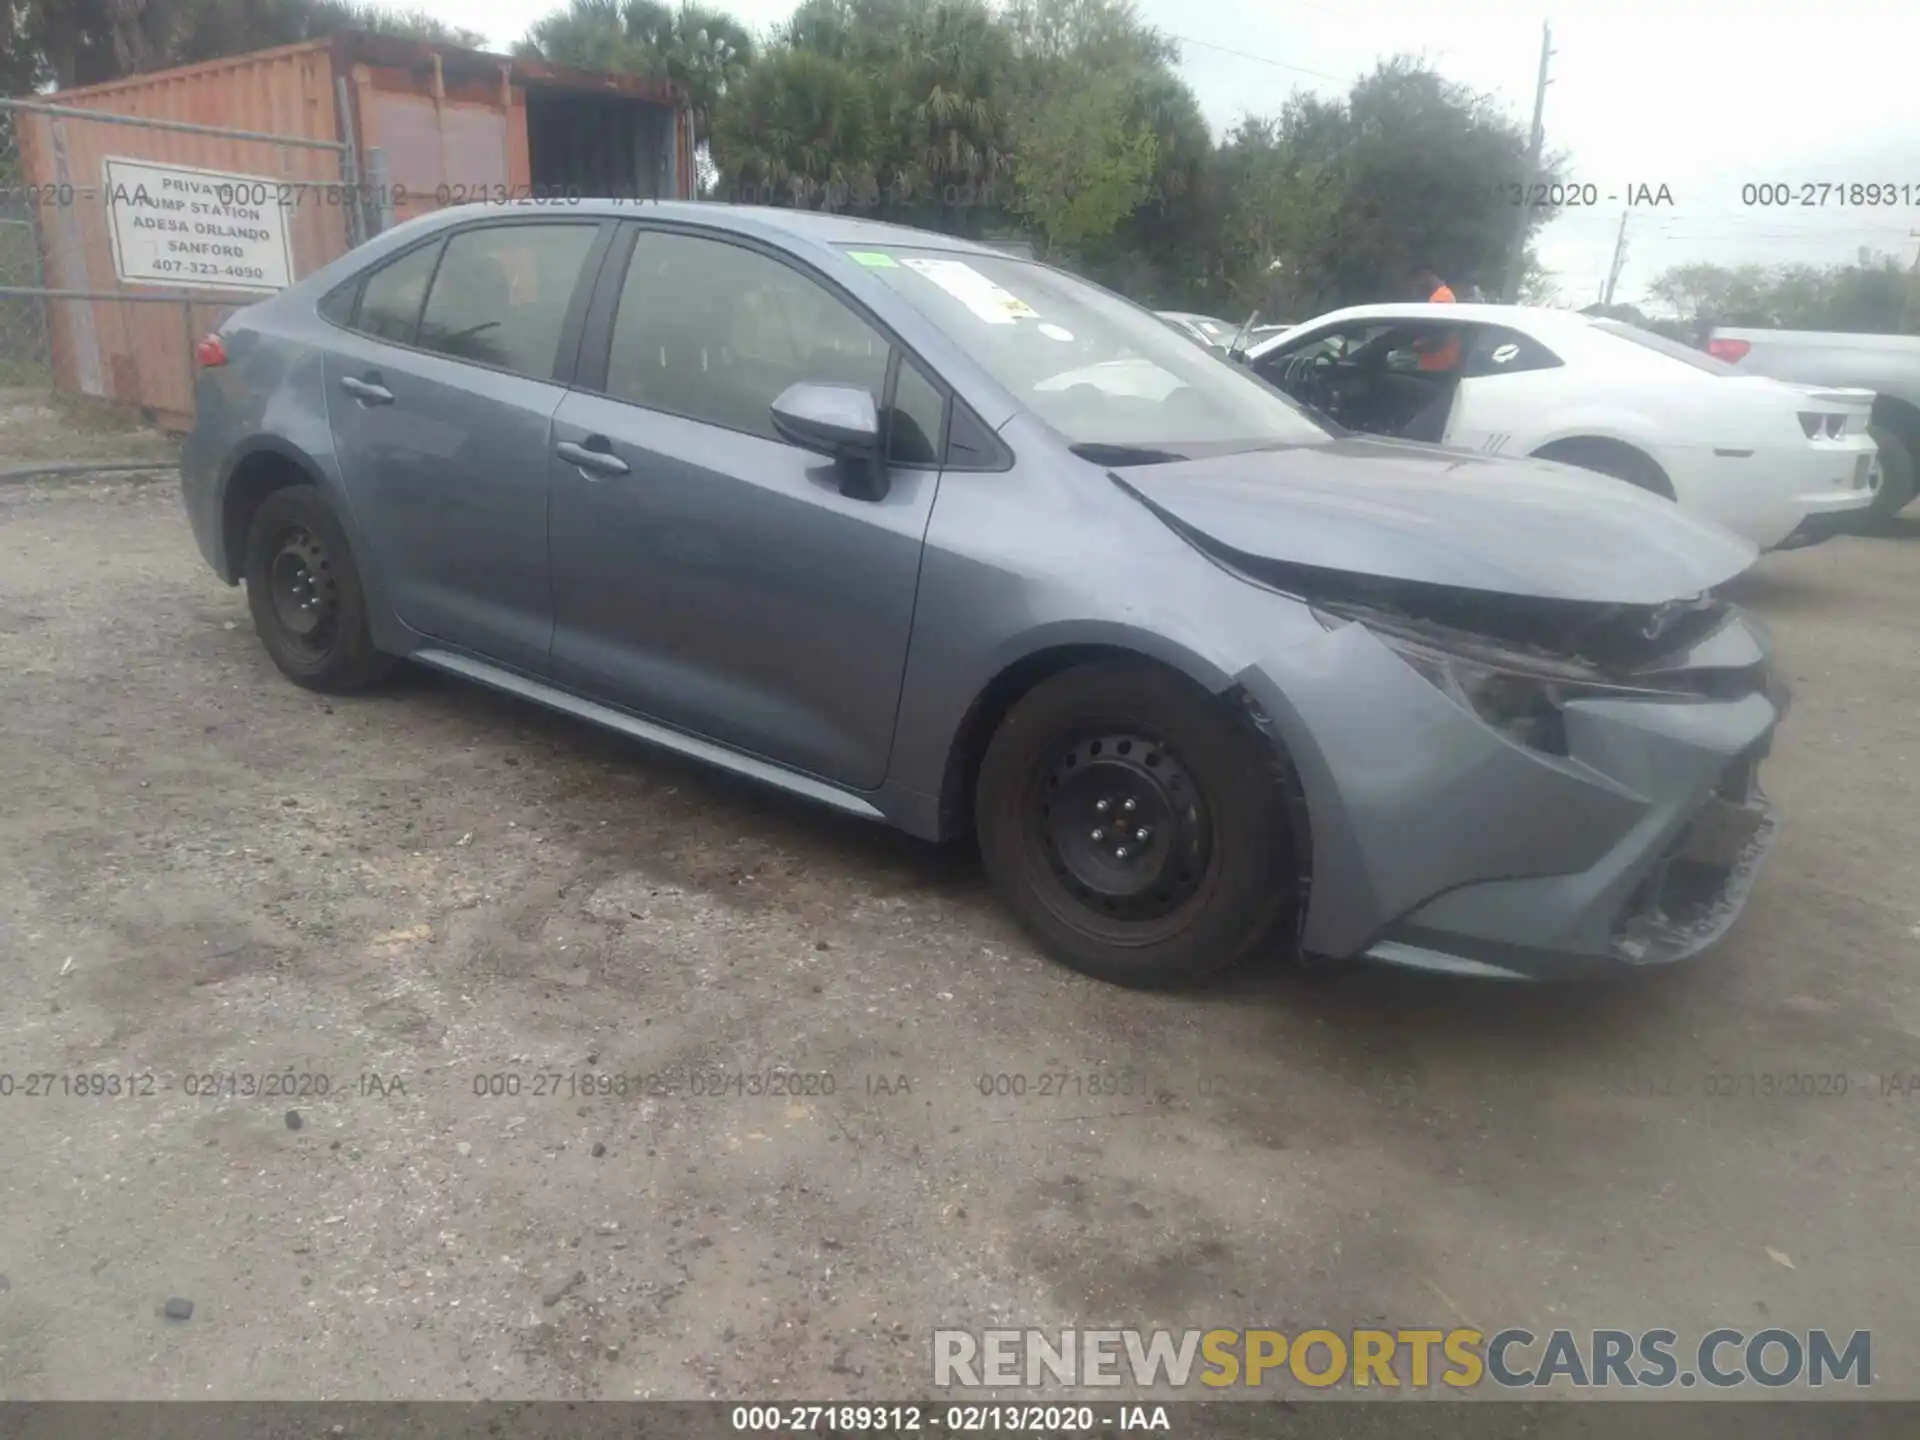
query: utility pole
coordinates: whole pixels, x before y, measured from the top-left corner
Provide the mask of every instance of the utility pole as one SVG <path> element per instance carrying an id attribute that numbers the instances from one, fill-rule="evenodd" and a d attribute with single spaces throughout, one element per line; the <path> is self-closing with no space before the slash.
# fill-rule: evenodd
<path id="1" fill-rule="evenodd" d="M 1541 49 L 1526 171 L 1522 185 L 1529 187 L 1537 179 L 1543 142 L 1543 114 L 1546 89 L 1550 81 L 1548 77 L 1549 62 L 1552 55 L 1550 23 L 1543 21 Z M 1516 303 L 1523 273 L 1528 206 L 1525 201 L 1529 198 L 1524 188 L 1521 197 L 1523 203 L 1516 207 L 1516 220 L 1502 296 L 1510 303 Z"/>
<path id="2" fill-rule="evenodd" d="M 1601 298 L 1601 305 L 1612 306 L 1616 285 L 1622 269 L 1626 252 L 1626 233 L 1630 210 L 1623 210 L 1610 267 Z"/>

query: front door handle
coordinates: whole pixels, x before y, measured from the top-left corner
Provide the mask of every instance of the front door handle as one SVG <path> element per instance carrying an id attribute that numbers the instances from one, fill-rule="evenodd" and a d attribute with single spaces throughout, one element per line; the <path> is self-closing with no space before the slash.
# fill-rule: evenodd
<path id="1" fill-rule="evenodd" d="M 340 386 L 365 404 L 391 404 L 394 398 L 392 392 L 383 385 L 374 381 L 348 376 L 340 379 Z"/>
<path id="2" fill-rule="evenodd" d="M 610 443 L 602 436 L 589 436 L 585 444 L 568 441 L 557 442 L 554 448 L 559 456 L 583 470 L 605 475 L 621 475 L 629 473 L 629 465 L 609 450 Z"/>

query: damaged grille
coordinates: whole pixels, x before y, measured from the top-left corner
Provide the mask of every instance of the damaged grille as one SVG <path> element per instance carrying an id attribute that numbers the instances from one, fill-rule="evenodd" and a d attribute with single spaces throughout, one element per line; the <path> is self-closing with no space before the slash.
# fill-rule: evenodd
<path id="1" fill-rule="evenodd" d="M 1614 926 L 1611 949 L 1622 959 L 1635 964 L 1658 963 L 1684 957 L 1714 942 L 1731 924 L 1771 842 L 1777 823 L 1772 808 L 1758 784 L 1758 769 L 1765 747 L 1754 747 L 1731 764 L 1685 829 L 1636 886 Z"/>
<path id="2" fill-rule="evenodd" d="M 1769 690 L 1769 665 L 1760 657 L 1743 664 L 1716 663 L 1699 652 L 1740 613 L 1731 603 L 1710 594 L 1653 606 L 1598 603 L 1508 595 L 1413 582 L 1380 580 L 1321 571 L 1306 584 L 1297 567 L 1259 566 L 1247 565 L 1248 574 L 1274 585 L 1291 578 L 1300 593 L 1332 611 L 1346 605 L 1372 613 L 1396 615 L 1443 647 L 1450 633 L 1489 640 L 1545 660 L 1580 664 L 1609 682 L 1716 700 L 1732 700 Z"/>

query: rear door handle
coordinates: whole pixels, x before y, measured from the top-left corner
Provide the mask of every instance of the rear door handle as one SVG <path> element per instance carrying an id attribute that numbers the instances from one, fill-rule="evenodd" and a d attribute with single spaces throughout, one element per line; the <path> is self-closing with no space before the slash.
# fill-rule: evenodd
<path id="1" fill-rule="evenodd" d="M 391 404 L 394 398 L 391 391 L 379 383 L 349 376 L 340 378 L 340 386 L 365 404 Z"/>
<path id="2" fill-rule="evenodd" d="M 630 467 L 626 462 L 610 452 L 610 443 L 602 436 L 589 436 L 585 444 L 568 441 L 556 442 L 554 449 L 559 456 L 583 470 L 605 475 L 621 475 L 629 473 Z"/>

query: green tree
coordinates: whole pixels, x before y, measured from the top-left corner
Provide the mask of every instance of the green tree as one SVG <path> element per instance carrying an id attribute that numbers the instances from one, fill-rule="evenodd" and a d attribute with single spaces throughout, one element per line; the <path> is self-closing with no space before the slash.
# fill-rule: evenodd
<path id="1" fill-rule="evenodd" d="M 6 53 L 12 70 L 22 52 L 32 55 L 32 67 L 62 88 L 94 84 L 158 69 L 314 39 L 349 30 L 404 35 L 474 48 L 485 43 L 480 33 L 447 24 L 420 10 L 399 10 L 347 0 L 26 0 L 19 5 Z"/>
<path id="2" fill-rule="evenodd" d="M 1553 214 L 1549 209 L 1514 207 L 1499 188 L 1523 178 L 1525 143 L 1521 127 L 1480 95 L 1446 80 L 1420 62 L 1402 57 L 1381 64 L 1339 100 L 1299 95 L 1284 106 L 1277 125 L 1281 170 L 1296 180 L 1288 202 L 1308 206 L 1312 224 L 1294 228 L 1298 254 L 1289 257 L 1301 295 L 1317 309 L 1389 298 L 1403 292 L 1410 264 L 1429 263 L 1447 278 L 1493 286 L 1512 244 L 1529 236 Z M 1540 169 L 1549 180 L 1559 172 L 1562 161 L 1549 156 Z M 1315 201 L 1306 197 L 1323 186 L 1327 194 Z"/>
<path id="3" fill-rule="evenodd" d="M 1027 218 L 1044 237 L 1049 255 L 1057 246 L 1073 251 L 1109 236 L 1147 196 L 1152 182 L 1158 142 L 1150 130 L 1128 121 L 1129 95 L 1124 79 L 1086 71 L 1062 70 L 1055 85 L 1017 120 L 1013 169 L 1015 210 Z"/>
<path id="4" fill-rule="evenodd" d="M 807 50 L 783 47 L 769 51 L 726 96 L 715 117 L 711 152 L 721 177 L 721 193 L 730 198 L 816 208 L 873 207 L 876 196 L 874 160 L 878 138 L 867 80 L 848 62 Z"/>
<path id="5" fill-rule="evenodd" d="M 1894 256 L 1867 254 L 1854 264 L 1762 266 L 1755 263 L 1729 267 L 1701 261 L 1667 268 L 1649 287 L 1650 296 L 1688 322 L 1747 327 L 1829 330 L 1859 333 L 1903 333 L 1903 329 L 1920 330 L 1920 303 L 1908 304 L 1915 281 Z"/>

